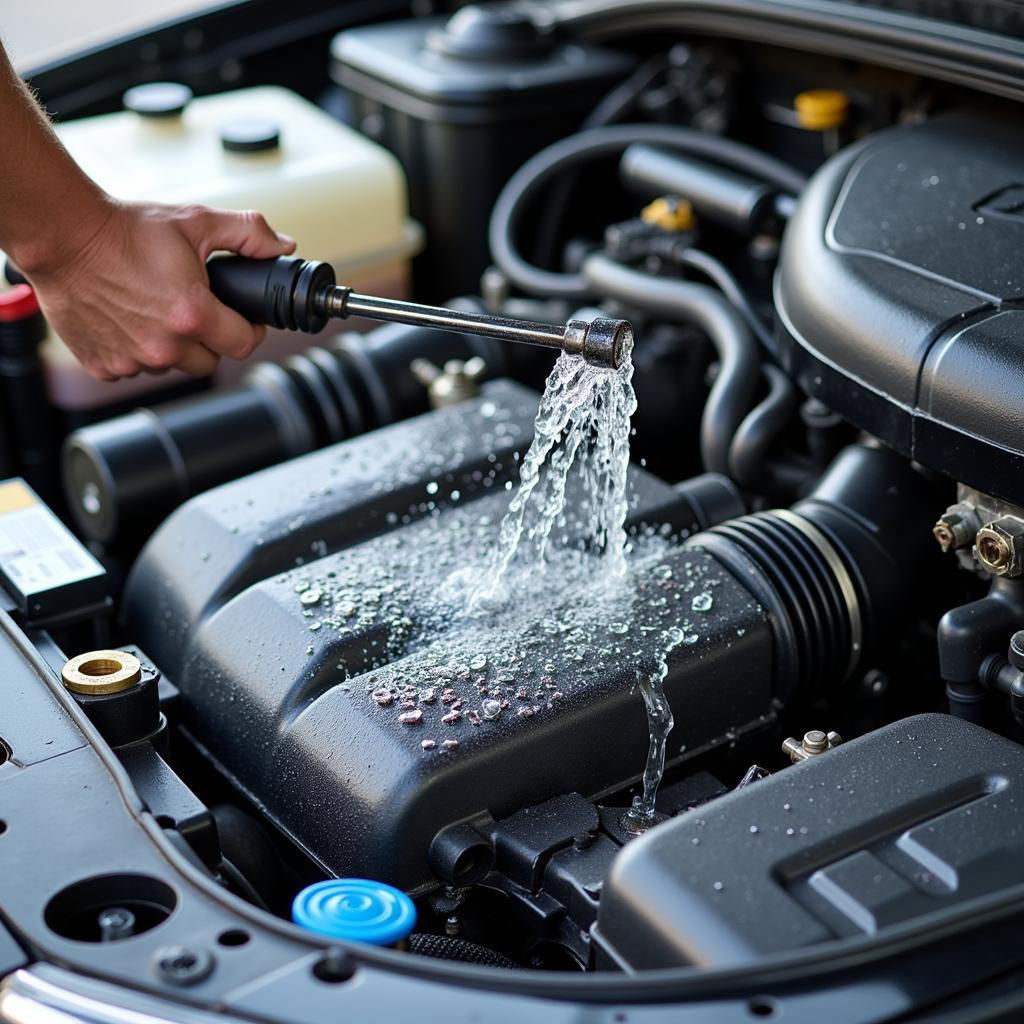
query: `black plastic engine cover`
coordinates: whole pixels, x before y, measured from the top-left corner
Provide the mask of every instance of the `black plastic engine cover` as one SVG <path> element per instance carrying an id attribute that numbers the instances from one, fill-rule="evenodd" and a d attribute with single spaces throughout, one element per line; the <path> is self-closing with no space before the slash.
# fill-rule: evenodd
<path id="1" fill-rule="evenodd" d="M 1024 878 L 1024 752 L 1018 744 L 952 716 L 929 714 L 907 718 L 727 795 L 665 823 L 629 845 L 615 861 L 603 890 L 595 938 L 613 963 L 630 971 L 684 965 L 739 966 L 783 950 L 810 946 L 833 939 L 868 935 L 924 917 L 936 918 L 1021 888 Z"/>
<path id="2" fill-rule="evenodd" d="M 646 716 L 636 685 L 636 664 L 650 642 L 637 622 L 694 620 L 685 638 L 669 656 L 665 686 L 677 723 L 670 737 L 669 761 L 757 726 L 772 707 L 772 640 L 763 611 L 744 588 L 703 552 L 669 548 L 622 613 L 623 625 L 587 628 L 588 592 L 562 594 L 578 623 L 558 616 L 505 630 L 500 621 L 486 632 L 445 622 L 432 597 L 458 564 L 459 548 L 485 530 L 492 537 L 508 502 L 517 459 L 530 440 L 537 395 L 507 382 L 496 382 L 477 400 L 377 431 L 218 488 L 186 503 L 157 531 L 133 569 L 124 600 L 130 632 L 181 690 L 187 729 L 234 782 L 330 873 L 372 876 L 413 890 L 433 883 L 427 850 L 438 831 L 459 821 L 502 817 L 563 792 L 597 795 L 640 776 L 648 745 Z M 634 471 L 634 518 L 688 529 L 693 519 L 672 487 Z M 493 721 L 482 715 L 484 691 L 501 693 L 504 706 Z M 693 594 L 713 593 L 713 609 L 692 612 Z"/>
<path id="3" fill-rule="evenodd" d="M 884 131 L 838 154 L 821 168 L 807 187 L 786 230 L 775 288 L 785 362 L 807 392 L 907 456 L 953 478 L 1009 500 L 1024 500 L 1024 436 L 1019 427 L 1024 404 L 1024 204 L 1024 138 L 1017 129 L 1017 115 L 964 111 L 915 126 Z"/>

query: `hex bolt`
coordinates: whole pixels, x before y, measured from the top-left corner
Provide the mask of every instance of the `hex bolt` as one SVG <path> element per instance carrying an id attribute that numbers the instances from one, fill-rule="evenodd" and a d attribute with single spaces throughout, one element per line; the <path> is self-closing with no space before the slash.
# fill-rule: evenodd
<path id="1" fill-rule="evenodd" d="M 214 965 L 214 957 L 206 950 L 179 945 L 173 945 L 159 948 L 153 956 L 154 969 L 159 979 L 174 986 L 188 986 L 203 980 L 212 972 Z"/>
<path id="2" fill-rule="evenodd" d="M 973 550 L 974 556 L 984 569 L 995 575 L 1010 577 L 1020 576 L 1024 571 L 1024 521 L 1014 516 L 1003 516 L 981 527 L 977 535 Z"/>

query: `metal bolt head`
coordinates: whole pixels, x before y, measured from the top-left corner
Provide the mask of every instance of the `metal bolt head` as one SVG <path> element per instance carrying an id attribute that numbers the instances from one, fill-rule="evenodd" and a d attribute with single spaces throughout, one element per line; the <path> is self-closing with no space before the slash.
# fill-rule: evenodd
<path id="1" fill-rule="evenodd" d="M 828 748 L 828 737 L 822 730 L 812 730 L 805 733 L 802 740 L 802 747 L 809 753 L 814 754 L 822 752 Z"/>
<path id="2" fill-rule="evenodd" d="M 203 949 L 187 947 L 183 945 L 172 945 L 158 949 L 153 958 L 154 968 L 158 977 L 163 981 L 178 986 L 186 986 L 194 984 L 206 978 L 213 971 L 214 960 L 211 954 Z"/>
<path id="3" fill-rule="evenodd" d="M 129 909 L 122 907 L 110 907 L 100 911 L 97 918 L 97 923 L 100 933 L 101 941 L 114 941 L 133 936 L 136 920 L 135 916 Z"/>
<path id="4" fill-rule="evenodd" d="M 984 569 L 995 575 L 1011 577 L 1020 576 L 1024 571 L 1024 521 L 1014 516 L 1004 516 L 987 524 L 978 532 L 973 550 L 975 557 Z"/>

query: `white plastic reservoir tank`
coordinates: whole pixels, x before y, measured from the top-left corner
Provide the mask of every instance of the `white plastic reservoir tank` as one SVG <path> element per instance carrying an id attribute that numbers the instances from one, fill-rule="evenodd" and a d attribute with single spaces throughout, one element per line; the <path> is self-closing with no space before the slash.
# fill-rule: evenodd
<path id="1" fill-rule="evenodd" d="M 407 188 L 402 168 L 389 152 L 289 90 L 266 85 L 192 99 L 187 88 L 170 83 L 154 83 L 126 93 L 126 111 L 58 124 L 58 134 L 78 163 L 106 192 L 123 199 L 176 203 L 193 202 L 232 209 L 260 209 L 275 229 L 296 238 L 298 256 L 332 262 L 340 281 L 367 292 L 404 298 L 408 289 L 409 261 L 421 244 L 421 228 L 407 216 Z M 52 398 L 59 407 L 81 410 L 124 399 L 157 386 L 167 386 L 168 378 L 140 377 L 110 385 L 92 381 L 58 340 L 52 338 L 43 348 L 49 365 Z M 274 332 L 256 358 L 276 358 L 314 343 L 306 336 Z M 220 375 L 237 375 L 239 365 L 225 360 Z"/>

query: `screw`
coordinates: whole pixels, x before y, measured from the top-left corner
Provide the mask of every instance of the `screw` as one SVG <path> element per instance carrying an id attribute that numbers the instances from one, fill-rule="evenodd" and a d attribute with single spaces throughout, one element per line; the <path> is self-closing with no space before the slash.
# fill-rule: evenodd
<path id="1" fill-rule="evenodd" d="M 97 923 L 100 933 L 100 941 L 105 942 L 126 938 L 133 935 L 135 926 L 135 915 L 125 907 L 111 907 L 103 910 L 98 914 Z"/>
<path id="2" fill-rule="evenodd" d="M 460 931 L 460 921 L 457 915 L 452 915 L 447 917 L 445 924 L 445 934 L 450 937 L 454 937 L 458 935 Z"/>
<path id="3" fill-rule="evenodd" d="M 194 949 L 181 945 L 171 945 L 157 950 L 153 957 L 154 967 L 159 978 L 167 983 L 178 986 L 186 986 L 194 984 L 206 978 L 213 971 L 214 960 L 211 954 L 201 949 Z"/>

